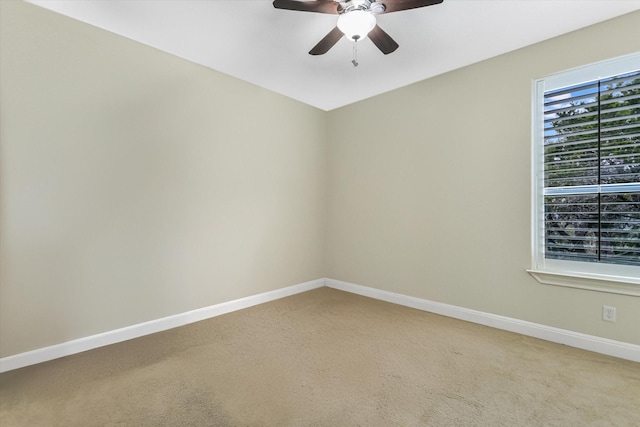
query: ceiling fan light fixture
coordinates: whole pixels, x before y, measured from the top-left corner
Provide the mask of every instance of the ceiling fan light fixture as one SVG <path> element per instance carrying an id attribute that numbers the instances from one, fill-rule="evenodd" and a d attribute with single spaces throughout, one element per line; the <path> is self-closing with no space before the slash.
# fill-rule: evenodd
<path id="1" fill-rule="evenodd" d="M 342 14 L 338 17 L 337 26 L 346 37 L 351 40 L 363 40 L 367 35 L 376 25 L 376 19 L 374 15 L 366 11 L 360 10 L 353 10 Z"/>

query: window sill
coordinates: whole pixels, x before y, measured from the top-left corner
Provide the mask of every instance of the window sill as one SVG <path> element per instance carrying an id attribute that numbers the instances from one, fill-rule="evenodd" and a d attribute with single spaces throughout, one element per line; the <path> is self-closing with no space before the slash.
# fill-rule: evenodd
<path id="1" fill-rule="evenodd" d="M 640 284 L 622 279 L 617 280 L 608 276 L 588 275 L 584 275 L 534 270 L 527 270 L 527 272 L 539 282 L 543 284 L 583 289 L 602 292 L 633 296 L 640 296 Z"/>

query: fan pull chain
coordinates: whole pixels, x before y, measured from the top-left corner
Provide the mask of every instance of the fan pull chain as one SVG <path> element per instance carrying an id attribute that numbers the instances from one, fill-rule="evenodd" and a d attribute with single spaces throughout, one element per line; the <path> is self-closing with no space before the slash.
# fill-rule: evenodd
<path id="1" fill-rule="evenodd" d="M 357 42 L 359 38 L 359 36 L 355 35 L 353 38 L 354 41 L 353 46 L 353 60 L 351 61 L 354 67 L 356 67 L 359 65 L 357 59 Z"/>

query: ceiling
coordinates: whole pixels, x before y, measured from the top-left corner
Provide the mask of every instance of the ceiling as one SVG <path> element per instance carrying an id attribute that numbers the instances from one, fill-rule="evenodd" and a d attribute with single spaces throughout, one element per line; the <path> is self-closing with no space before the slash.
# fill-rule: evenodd
<path id="1" fill-rule="evenodd" d="M 326 55 L 312 56 L 306 53 L 336 25 L 337 16 L 275 9 L 270 0 L 32 0 L 30 2 L 265 88 L 327 111 L 550 38 L 605 20 L 640 9 L 640 0 L 445 0 L 442 4 L 378 16 L 378 23 L 401 47 L 385 57 L 367 38 L 358 43 L 358 67 L 352 66 L 352 43 L 343 37 Z"/>

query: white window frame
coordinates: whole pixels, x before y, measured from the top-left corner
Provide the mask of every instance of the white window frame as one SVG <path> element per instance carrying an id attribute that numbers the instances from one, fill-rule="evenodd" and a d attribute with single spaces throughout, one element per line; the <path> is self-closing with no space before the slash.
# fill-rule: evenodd
<path id="1" fill-rule="evenodd" d="M 640 69 L 640 52 L 632 54 L 604 61 L 558 73 L 533 81 L 532 106 L 532 203 L 533 210 L 532 221 L 532 268 L 527 271 L 541 283 L 627 295 L 640 296 L 640 266 L 635 266 L 550 259 L 544 257 L 544 161 L 543 156 L 544 148 L 542 143 L 544 135 L 543 116 L 544 92 L 622 74 Z"/>

